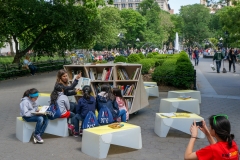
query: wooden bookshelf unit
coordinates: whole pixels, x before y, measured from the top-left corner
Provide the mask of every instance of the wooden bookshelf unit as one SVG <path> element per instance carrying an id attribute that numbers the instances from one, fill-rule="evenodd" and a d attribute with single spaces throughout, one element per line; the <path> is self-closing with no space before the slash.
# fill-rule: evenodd
<path id="1" fill-rule="evenodd" d="M 117 87 L 121 89 L 124 97 L 129 105 L 129 113 L 131 114 L 143 108 L 148 106 L 149 102 L 148 103 L 148 98 L 143 82 L 141 74 L 142 65 L 140 64 L 117 63 L 111 64 L 113 63 L 108 63 L 104 64 L 99 64 L 93 65 L 89 64 L 83 65 L 64 65 L 64 69 L 67 71 L 70 81 L 73 79 L 74 74 L 82 72 L 82 77 L 90 78 L 91 80 L 90 85 L 92 89 L 92 94 L 95 98 L 100 91 L 101 84 L 109 84 L 113 88 Z M 80 94 L 75 96 L 76 102 L 82 95 Z"/>

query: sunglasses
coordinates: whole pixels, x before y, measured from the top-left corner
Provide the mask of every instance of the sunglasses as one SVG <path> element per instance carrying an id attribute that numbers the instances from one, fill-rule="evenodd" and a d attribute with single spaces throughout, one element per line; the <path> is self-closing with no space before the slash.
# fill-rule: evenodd
<path id="1" fill-rule="evenodd" d="M 222 116 L 226 118 L 227 120 L 228 118 L 229 117 L 225 114 L 220 114 L 213 116 L 213 122 L 216 126 L 216 117 L 221 117 Z"/>

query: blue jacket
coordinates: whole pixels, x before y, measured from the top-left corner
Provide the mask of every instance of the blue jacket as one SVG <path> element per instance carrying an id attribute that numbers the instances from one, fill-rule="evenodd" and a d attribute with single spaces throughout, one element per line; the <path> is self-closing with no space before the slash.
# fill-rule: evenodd
<path id="1" fill-rule="evenodd" d="M 83 97 L 79 99 L 78 104 L 76 108 L 77 115 L 78 114 L 80 115 L 82 119 L 86 119 L 85 118 L 89 111 L 93 111 L 91 112 L 95 113 L 96 105 L 96 101 L 94 97 L 92 96 L 90 96 L 90 100 L 88 100 Z"/>
<path id="2" fill-rule="evenodd" d="M 101 92 L 97 95 L 96 100 L 96 104 L 98 112 L 104 105 L 107 107 L 108 107 L 112 114 L 114 119 L 118 118 L 119 110 L 118 104 L 117 104 L 116 100 L 113 101 L 109 99 L 107 99 L 105 95 L 104 96 L 105 92 Z"/>

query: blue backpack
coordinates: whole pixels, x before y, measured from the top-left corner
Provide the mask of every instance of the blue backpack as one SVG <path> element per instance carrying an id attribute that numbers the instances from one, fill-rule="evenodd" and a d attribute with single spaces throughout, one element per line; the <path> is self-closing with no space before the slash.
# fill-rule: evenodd
<path id="1" fill-rule="evenodd" d="M 98 126 L 99 126 L 99 124 L 95 115 L 92 111 L 89 111 L 84 120 L 82 124 L 82 129 L 92 128 Z"/>
<path id="2" fill-rule="evenodd" d="M 99 111 L 98 116 L 98 120 L 99 124 L 103 125 L 108 124 L 110 124 L 114 122 L 113 116 L 110 110 L 105 106 L 103 106 Z"/>
<path id="3" fill-rule="evenodd" d="M 51 104 L 47 110 L 46 112 L 47 114 L 48 119 L 53 120 L 57 118 L 60 118 L 61 114 L 60 108 L 59 107 L 57 103 L 55 104 Z"/>

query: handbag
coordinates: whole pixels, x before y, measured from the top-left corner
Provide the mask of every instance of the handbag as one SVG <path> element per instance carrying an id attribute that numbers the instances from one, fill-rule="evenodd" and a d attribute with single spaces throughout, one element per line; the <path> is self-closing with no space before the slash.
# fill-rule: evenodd
<path id="1" fill-rule="evenodd" d="M 195 53 L 192 54 L 192 55 L 193 60 L 194 59 L 196 58 Z"/>
<path id="2" fill-rule="evenodd" d="M 226 68 L 224 66 L 224 60 L 223 62 L 223 73 L 227 73 Z"/>
<path id="3" fill-rule="evenodd" d="M 212 64 L 210 64 L 210 68 L 211 67 L 214 72 L 215 70 L 215 66 Z"/>

